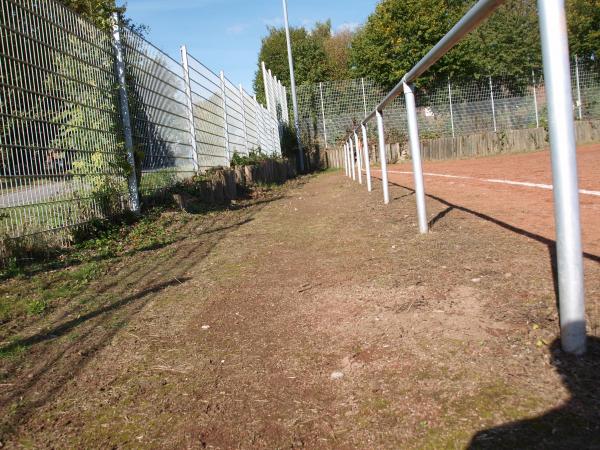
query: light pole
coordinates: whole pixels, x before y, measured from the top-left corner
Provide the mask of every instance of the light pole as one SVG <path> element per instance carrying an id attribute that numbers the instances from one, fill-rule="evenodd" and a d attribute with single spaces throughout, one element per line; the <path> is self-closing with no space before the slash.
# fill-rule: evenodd
<path id="1" fill-rule="evenodd" d="M 287 44 L 289 66 L 290 72 L 290 79 L 295 128 L 297 139 L 299 164 L 300 172 L 304 172 L 304 160 L 300 132 L 297 98 L 292 50 L 288 19 L 287 4 L 287 0 L 283 0 L 283 6 L 284 20 Z"/>

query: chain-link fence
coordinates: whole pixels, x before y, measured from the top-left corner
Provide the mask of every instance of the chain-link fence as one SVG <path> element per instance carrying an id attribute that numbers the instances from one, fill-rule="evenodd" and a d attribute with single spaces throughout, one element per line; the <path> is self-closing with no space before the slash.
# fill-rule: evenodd
<path id="1" fill-rule="evenodd" d="M 477 133 L 540 127 L 545 126 L 547 119 L 546 96 L 544 83 L 541 71 L 533 71 L 530 77 L 522 78 L 507 75 L 499 77 L 485 77 L 457 82 L 449 80 L 427 89 L 417 89 L 418 122 L 421 138 L 449 137 Z M 366 79 L 355 79 L 306 85 L 298 87 L 299 114 L 303 141 L 311 146 L 317 144 L 322 148 L 336 147 L 347 138 L 349 131 L 367 115 L 384 97 L 387 91 L 373 81 Z M 572 78 L 575 118 L 582 120 L 600 118 L 600 67 L 597 62 L 575 58 L 572 67 Z M 385 110 L 386 142 L 401 142 L 406 140 L 407 128 L 404 98 L 400 95 Z"/>
<path id="2" fill-rule="evenodd" d="M 62 230 L 121 212 L 133 205 L 131 178 L 138 181 L 139 194 L 146 196 L 211 167 L 228 166 L 234 153 L 246 154 L 259 148 L 267 154 L 281 155 L 277 117 L 258 104 L 255 99 L 222 75 L 217 75 L 182 49 L 182 63 L 160 50 L 138 33 L 117 24 L 113 34 L 101 30 L 55 0 L 0 0 L 0 235 L 4 243 L 15 237 L 35 236 L 43 232 Z"/>

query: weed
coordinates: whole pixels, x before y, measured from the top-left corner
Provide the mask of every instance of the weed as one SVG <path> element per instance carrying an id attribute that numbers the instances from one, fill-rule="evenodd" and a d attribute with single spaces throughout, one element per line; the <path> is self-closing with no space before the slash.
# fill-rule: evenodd
<path id="1" fill-rule="evenodd" d="M 27 312 L 29 315 L 40 315 L 45 312 L 48 306 L 48 304 L 46 300 L 42 299 L 35 299 L 30 301 L 28 301 L 26 306 Z"/>

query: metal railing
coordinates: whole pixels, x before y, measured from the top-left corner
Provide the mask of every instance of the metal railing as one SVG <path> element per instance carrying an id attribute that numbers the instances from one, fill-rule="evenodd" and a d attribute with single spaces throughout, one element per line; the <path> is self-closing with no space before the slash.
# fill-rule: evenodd
<path id="1" fill-rule="evenodd" d="M 281 155 L 278 116 L 264 108 L 240 86 L 235 86 L 223 74 L 217 75 L 182 48 L 181 62 L 164 53 L 141 35 L 115 21 L 113 33 L 101 30 L 68 8 L 53 0 L 0 0 L 0 235 L 3 245 L 15 238 L 31 237 L 53 231 L 61 231 L 130 209 L 140 211 L 139 194 L 146 196 L 211 167 L 228 166 L 234 153 L 246 154 L 259 149 L 268 154 Z M 52 233 L 61 244 L 68 240 L 68 233 Z"/>
<path id="2" fill-rule="evenodd" d="M 571 76 L 564 0 L 538 0 L 538 8 L 548 109 L 548 120 L 551 150 L 556 228 L 559 309 L 562 347 L 566 352 L 580 354 L 586 350 L 586 327 L 579 199 Z M 503 0 L 479 0 L 441 40 L 418 62 L 365 118 L 351 132 L 344 145 L 346 174 L 362 183 L 362 164 L 367 168 L 368 187 L 370 191 L 370 180 L 368 142 L 366 138 L 366 124 L 376 118 L 384 197 L 384 203 L 389 202 L 385 147 L 384 111 L 404 94 L 409 142 L 412 160 L 417 213 L 420 233 L 427 233 L 428 229 L 416 103 L 413 82 L 433 65 L 464 37 L 495 11 L 502 4 Z M 494 114 L 494 126 L 497 127 L 497 120 Z M 362 134 L 362 144 L 358 134 Z M 489 100 L 494 101 L 493 94 Z"/>

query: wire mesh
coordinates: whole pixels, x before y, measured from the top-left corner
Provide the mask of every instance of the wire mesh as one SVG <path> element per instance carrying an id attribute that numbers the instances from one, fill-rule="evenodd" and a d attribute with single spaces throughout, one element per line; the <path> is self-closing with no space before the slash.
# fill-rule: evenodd
<path id="1" fill-rule="evenodd" d="M 118 100 L 115 89 L 114 58 L 111 37 L 58 3 L 45 0 L 2 0 L 0 14 L 0 83 L 1 87 L 0 116 L 1 125 L 0 138 L 0 233 L 4 238 L 26 236 L 76 225 L 117 212 L 123 208 L 127 190 L 123 167 L 123 144 L 119 130 Z"/>
<path id="2" fill-rule="evenodd" d="M 509 74 L 503 76 L 474 78 L 470 80 L 456 81 L 448 80 L 435 86 L 417 90 L 416 97 L 419 128 L 421 138 L 451 137 L 468 134 L 539 127 L 547 122 L 546 92 L 541 71 L 535 71 L 528 77 L 516 77 Z M 321 148 L 338 145 L 347 138 L 348 134 L 386 95 L 387 91 L 373 81 L 366 79 L 355 79 L 304 85 L 298 88 L 299 117 L 303 141 L 311 145 L 318 144 Z M 589 60 L 583 61 L 572 61 L 573 110 L 575 118 L 585 120 L 600 118 L 600 69 L 597 62 Z M 402 142 L 406 139 L 407 129 L 405 109 L 403 96 L 399 96 L 384 110 L 386 142 Z"/>
<path id="3" fill-rule="evenodd" d="M 124 53 L 128 78 L 128 92 L 135 149 L 143 155 L 140 190 L 144 195 L 166 187 L 181 179 L 192 176 L 195 172 L 185 86 L 181 65 L 142 37 L 128 28 L 124 28 L 122 34 Z"/>

